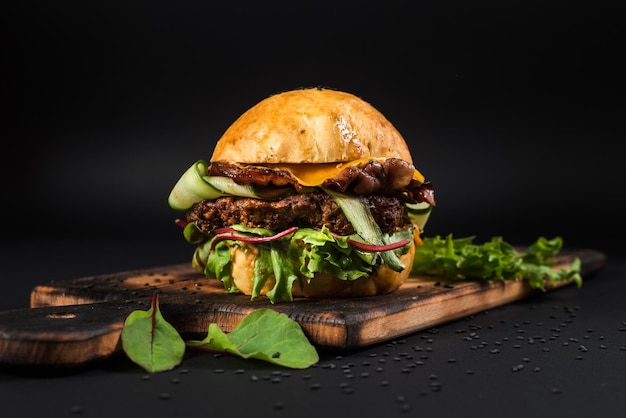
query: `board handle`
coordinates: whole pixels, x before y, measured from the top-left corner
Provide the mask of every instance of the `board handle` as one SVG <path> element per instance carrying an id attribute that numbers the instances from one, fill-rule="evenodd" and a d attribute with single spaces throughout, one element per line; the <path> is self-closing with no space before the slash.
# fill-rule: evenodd
<path id="1" fill-rule="evenodd" d="M 75 367 L 106 359 L 121 351 L 120 336 L 126 318 L 132 310 L 137 309 L 137 305 L 108 302 L 65 306 L 19 309 L 0 312 L 0 365 L 12 367 L 32 366 L 41 367 Z"/>

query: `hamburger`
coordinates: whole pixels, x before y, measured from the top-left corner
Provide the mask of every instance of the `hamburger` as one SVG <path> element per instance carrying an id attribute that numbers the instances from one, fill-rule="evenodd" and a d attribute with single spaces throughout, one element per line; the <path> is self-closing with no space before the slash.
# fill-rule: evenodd
<path id="1" fill-rule="evenodd" d="M 228 127 L 216 144 L 210 160 L 198 160 L 184 172 L 171 190 L 168 201 L 171 208 L 185 213 L 184 219 L 175 220 L 183 229 L 184 239 L 196 246 L 191 265 L 207 277 L 220 280 L 227 292 L 248 294 L 252 300 L 264 295 L 273 303 L 305 298 L 341 298 L 380 295 L 397 290 L 409 276 L 416 246 L 421 245 L 420 236 L 435 201 L 433 187 L 415 167 L 407 144 L 396 128 L 371 104 L 352 94 L 327 88 L 303 88 L 271 95 L 246 111 Z"/>

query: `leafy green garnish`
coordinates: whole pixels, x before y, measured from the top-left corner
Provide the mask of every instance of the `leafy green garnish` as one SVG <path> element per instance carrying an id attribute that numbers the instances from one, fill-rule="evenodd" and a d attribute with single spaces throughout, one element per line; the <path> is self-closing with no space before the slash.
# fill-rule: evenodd
<path id="1" fill-rule="evenodd" d="M 248 314 L 230 333 L 226 334 L 215 324 L 209 324 L 207 337 L 200 341 L 187 341 L 187 347 L 229 353 L 245 358 L 254 358 L 286 367 L 301 369 L 307 368 L 319 361 L 318 353 L 304 334 L 298 323 L 292 320 L 286 315 L 270 309 L 258 309 Z"/>
<path id="2" fill-rule="evenodd" d="M 363 252 L 348 244 L 349 239 L 361 239 L 358 235 L 336 236 L 325 226 L 320 229 L 308 228 L 300 228 L 291 235 L 277 240 L 254 244 L 258 252 L 252 277 L 253 287 L 252 300 L 259 296 L 260 291 L 271 276 L 277 279 L 273 287 L 266 294 L 272 303 L 293 300 L 292 287 L 294 280 L 305 280 L 312 279 L 316 273 L 329 273 L 342 280 L 353 280 L 371 275 L 375 268 L 384 262 L 381 252 Z M 247 248 L 245 244 L 234 239 L 226 239 L 219 241 L 207 240 L 198 244 L 191 264 L 209 278 L 216 278 L 222 282 L 226 291 L 233 293 L 239 292 L 231 277 L 231 252 L 233 247 Z M 395 233 L 392 237 L 385 233 L 383 239 L 386 244 L 408 238 L 412 242 L 412 231 L 408 229 Z M 273 231 L 234 225 L 239 232 L 257 236 L 273 235 Z M 190 222 L 185 229 L 187 237 L 193 244 L 192 237 L 198 237 L 194 232 L 197 227 Z M 408 250 L 408 245 L 386 253 L 393 253 L 396 258 Z"/>
<path id="3" fill-rule="evenodd" d="M 125 322 L 121 336 L 123 350 L 130 359 L 147 371 L 153 373 L 171 370 L 182 362 L 186 347 L 232 354 L 245 358 L 254 358 L 290 368 L 304 369 L 318 362 L 319 358 L 317 351 L 304 334 L 299 324 L 284 314 L 268 309 L 261 309 L 250 312 L 228 335 L 221 331 L 217 324 L 213 323 L 209 325 L 207 337 L 200 341 L 184 341 L 174 327 L 165 320 L 160 311 L 156 292 L 151 306 L 147 311 L 139 310 L 131 312 Z"/>
<path id="4" fill-rule="evenodd" d="M 147 311 L 139 310 L 131 312 L 126 319 L 121 333 L 122 347 L 129 358 L 149 372 L 159 372 L 172 369 L 181 363 L 185 352 L 185 343 L 175 328 L 164 319 L 159 308 L 157 293 L 153 297 L 151 306 Z"/>
<path id="5" fill-rule="evenodd" d="M 572 280 L 580 287 L 582 283 L 582 278 L 580 274 L 580 259 L 575 259 L 568 268 L 554 269 L 554 263 L 552 259 L 561 250 L 563 243 L 561 238 L 557 237 L 551 240 L 541 237 L 534 243 L 523 250 L 519 251 L 500 237 L 494 237 L 489 241 L 482 244 L 473 244 L 474 237 L 454 238 L 451 234 L 444 238 L 437 236 L 423 238 L 423 245 L 417 246 L 411 273 L 439 276 L 457 280 L 469 279 L 490 281 L 523 279 L 528 281 L 529 285 L 533 288 L 544 290 L 547 282 L 553 284 L 560 281 Z"/>

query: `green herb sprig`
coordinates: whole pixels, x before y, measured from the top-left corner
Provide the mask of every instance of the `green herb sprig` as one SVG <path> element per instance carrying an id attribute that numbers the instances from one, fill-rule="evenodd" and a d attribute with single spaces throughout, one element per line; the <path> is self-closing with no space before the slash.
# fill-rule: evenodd
<path id="1" fill-rule="evenodd" d="M 488 241 L 481 244 L 474 244 L 475 236 L 455 238 L 450 234 L 444 238 L 440 236 L 424 237 L 422 246 L 417 246 L 411 273 L 444 277 L 456 280 L 483 280 L 487 281 L 510 280 L 526 280 L 532 288 L 546 290 L 546 283 L 554 284 L 558 282 L 571 280 L 580 287 L 582 283 L 580 272 L 580 259 L 575 259 L 570 266 L 559 269 L 554 268 L 555 263 L 553 259 L 561 250 L 563 243 L 562 238 L 558 237 L 551 239 L 541 237 L 523 250 L 519 250 L 499 237 L 493 237 Z"/>

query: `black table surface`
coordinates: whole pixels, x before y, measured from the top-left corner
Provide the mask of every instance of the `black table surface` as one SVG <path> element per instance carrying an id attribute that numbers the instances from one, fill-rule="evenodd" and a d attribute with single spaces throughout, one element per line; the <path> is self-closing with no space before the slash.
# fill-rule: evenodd
<path id="1" fill-rule="evenodd" d="M 349 352 L 320 352 L 320 363 L 303 370 L 288 369 L 258 361 L 207 353 L 187 352 L 182 365 L 170 371 L 150 375 L 122 355 L 84 368 L 54 371 L 14 369 L 0 369 L 0 404 L 15 417 L 54 416 L 172 416 L 177 415 L 245 416 L 271 414 L 290 416 L 407 416 L 419 414 L 430 416 L 582 416 L 619 416 L 626 383 L 626 259 L 610 256 L 603 270 L 584 278 L 583 287 L 570 286 L 513 303 L 383 343 Z M 28 307 L 29 289 L 43 281 L 60 280 L 96 274 L 186 261 L 189 255 L 188 246 L 166 241 L 92 242 L 52 241 L 36 254 L 28 243 L 3 246 L 3 291 L 0 295 L 0 310 Z"/>

